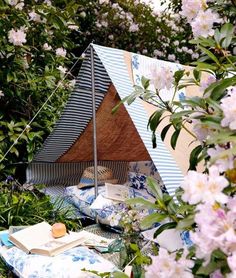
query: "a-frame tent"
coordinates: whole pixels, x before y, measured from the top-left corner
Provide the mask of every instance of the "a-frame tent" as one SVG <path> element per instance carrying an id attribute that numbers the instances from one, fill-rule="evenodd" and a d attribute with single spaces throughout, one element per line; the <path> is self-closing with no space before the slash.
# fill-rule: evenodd
<path id="1" fill-rule="evenodd" d="M 157 148 L 153 150 L 151 139 L 151 133 L 147 128 L 149 116 L 156 108 L 151 104 L 138 99 L 131 105 L 122 104 L 117 113 L 112 115 L 111 110 L 118 102 L 132 92 L 134 83 L 133 72 L 133 65 L 137 58 L 134 54 L 125 51 L 93 44 L 86 50 L 84 60 L 76 81 L 75 87 L 53 131 L 46 140 L 42 148 L 36 155 L 27 170 L 27 183 L 44 183 L 48 185 L 73 185 L 78 183 L 84 168 L 93 165 L 93 146 L 92 113 L 91 50 L 94 54 L 94 80 L 95 84 L 97 153 L 98 164 L 112 168 L 115 177 L 122 183 L 127 180 L 127 166 L 130 161 L 152 161 L 157 169 L 161 180 L 170 194 L 178 187 L 188 166 L 189 143 L 192 139 L 184 132 L 181 136 L 175 151 L 171 150 L 168 135 L 164 143 L 157 133 Z"/>

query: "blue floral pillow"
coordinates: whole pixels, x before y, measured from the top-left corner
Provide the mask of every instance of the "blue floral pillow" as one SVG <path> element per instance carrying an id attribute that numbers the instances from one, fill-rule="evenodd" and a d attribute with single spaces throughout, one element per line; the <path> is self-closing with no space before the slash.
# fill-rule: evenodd
<path id="1" fill-rule="evenodd" d="M 145 189 L 147 188 L 146 183 L 147 176 L 143 174 L 134 172 L 129 172 L 128 175 L 129 182 L 131 183 L 131 187 L 135 188 L 136 189 Z"/>

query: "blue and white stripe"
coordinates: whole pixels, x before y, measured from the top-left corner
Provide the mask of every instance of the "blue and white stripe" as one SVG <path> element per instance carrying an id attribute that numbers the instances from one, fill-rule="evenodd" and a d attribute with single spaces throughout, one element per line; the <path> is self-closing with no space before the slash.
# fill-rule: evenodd
<path id="1" fill-rule="evenodd" d="M 70 163 L 55 163 L 55 161 L 63 155 L 70 148 L 80 135 L 91 119 L 92 115 L 91 75 L 90 52 L 90 47 L 88 47 L 84 61 L 77 79 L 75 89 L 70 98 L 53 132 L 45 142 L 44 146 L 35 157 L 34 161 L 29 167 L 27 173 L 27 178 L 28 182 L 39 183 L 45 183 L 53 185 L 59 184 L 70 185 L 77 184 L 84 168 L 93 165 L 93 162 Z M 110 84 L 113 83 L 121 99 L 133 92 L 133 85 L 126 65 L 124 61 L 124 51 L 100 46 L 93 44 L 95 61 L 95 75 L 96 107 L 98 108 Z M 173 194 L 175 190 L 179 185 L 183 178 L 183 176 L 178 166 L 158 134 L 157 135 L 157 149 L 152 149 L 151 134 L 147 129 L 147 125 L 149 117 L 142 104 L 140 99 L 138 99 L 130 106 L 125 103 L 126 108 L 158 171 L 162 180 L 170 194 Z M 115 177 L 120 178 L 119 182 L 122 182 L 125 174 L 127 179 L 127 171 L 125 168 L 127 164 L 119 162 L 108 163 L 100 161 L 98 165 L 101 165 L 113 167 L 113 172 L 118 170 Z"/>

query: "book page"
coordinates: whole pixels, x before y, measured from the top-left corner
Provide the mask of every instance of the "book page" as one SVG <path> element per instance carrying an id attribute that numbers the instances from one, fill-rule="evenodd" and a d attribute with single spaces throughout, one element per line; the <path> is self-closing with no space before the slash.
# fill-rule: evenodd
<path id="1" fill-rule="evenodd" d="M 84 245 L 90 247 L 108 247 L 110 243 L 114 241 L 114 239 L 110 239 L 91 233 L 86 231 L 82 231 L 78 233 L 81 234 L 83 238 L 81 245 Z"/>
<path id="2" fill-rule="evenodd" d="M 28 252 L 33 248 L 36 246 L 39 246 L 54 239 L 52 236 L 51 229 L 51 225 L 45 222 L 40 223 L 14 233 L 9 236 L 9 240 L 17 246 L 25 251 L 27 250 Z"/>
<path id="3" fill-rule="evenodd" d="M 78 245 L 81 245 L 84 241 L 85 240 L 84 235 L 79 232 L 68 232 L 70 233 L 62 237 L 58 238 L 53 238 L 50 240 L 40 245 L 36 246 L 30 250 L 32 252 L 30 253 L 35 253 L 39 254 L 52 256 L 58 254 L 62 252 Z"/>
<path id="4" fill-rule="evenodd" d="M 105 183 L 106 189 L 105 197 L 111 199 L 123 202 L 124 201 L 129 198 L 129 187 L 125 185 L 115 184 L 113 184 Z"/>

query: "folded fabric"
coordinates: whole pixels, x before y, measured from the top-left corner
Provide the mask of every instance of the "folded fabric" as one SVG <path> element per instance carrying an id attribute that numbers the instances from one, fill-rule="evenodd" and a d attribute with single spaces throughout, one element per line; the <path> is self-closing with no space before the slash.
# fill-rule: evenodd
<path id="1" fill-rule="evenodd" d="M 64 252 L 61 254 L 54 257 L 50 257 L 30 254 L 30 255 L 15 247 L 7 249 L 0 247 L 0 255 L 19 277 L 24 278 L 38 278 L 42 277 L 47 278 L 70 278 L 74 277 L 79 278 L 86 278 L 99 277 L 88 271 L 93 271 L 102 272 L 106 271 L 111 272 L 118 269 L 110 262 L 91 250 L 86 247 L 77 247 Z M 84 268 L 87 271 L 83 271 Z"/>

